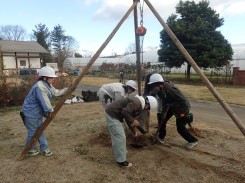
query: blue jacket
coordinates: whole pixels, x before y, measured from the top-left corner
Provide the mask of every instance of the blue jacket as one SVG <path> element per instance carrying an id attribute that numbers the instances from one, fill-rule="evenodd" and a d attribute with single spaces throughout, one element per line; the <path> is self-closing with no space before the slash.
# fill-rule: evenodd
<path id="1" fill-rule="evenodd" d="M 32 87 L 25 99 L 22 108 L 22 110 L 25 116 L 32 118 L 41 118 L 45 116 L 50 112 L 53 112 L 53 108 L 50 102 L 50 98 L 54 96 L 59 96 L 64 94 L 67 89 L 67 88 L 60 90 L 55 89 L 52 85 L 50 85 L 44 81 L 40 80 Z"/>

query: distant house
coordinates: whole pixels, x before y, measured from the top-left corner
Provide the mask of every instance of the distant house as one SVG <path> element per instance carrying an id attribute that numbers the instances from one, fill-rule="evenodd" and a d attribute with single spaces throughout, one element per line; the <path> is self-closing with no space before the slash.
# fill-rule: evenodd
<path id="1" fill-rule="evenodd" d="M 24 74 L 32 70 L 33 71 L 38 71 L 42 66 L 41 53 L 49 53 L 48 51 L 41 46 L 38 42 L 32 41 L 10 41 L 0 40 L 0 72 L 2 72 L 7 76 L 15 74 Z"/>

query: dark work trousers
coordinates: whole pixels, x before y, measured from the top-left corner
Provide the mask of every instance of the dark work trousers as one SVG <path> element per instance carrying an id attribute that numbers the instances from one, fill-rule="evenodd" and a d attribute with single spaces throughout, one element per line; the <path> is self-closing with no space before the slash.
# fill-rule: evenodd
<path id="1" fill-rule="evenodd" d="M 195 137 L 190 134 L 186 127 L 185 127 L 187 123 L 186 122 L 185 117 L 180 118 L 176 119 L 176 124 L 178 133 L 187 141 L 190 143 L 190 142 L 194 142 L 198 141 Z M 173 116 L 173 112 L 170 110 L 172 109 L 168 110 L 167 115 L 166 113 L 166 117 L 162 122 L 162 124 L 159 131 L 159 137 L 162 139 L 164 139 L 166 135 L 166 125 L 169 119 Z"/>

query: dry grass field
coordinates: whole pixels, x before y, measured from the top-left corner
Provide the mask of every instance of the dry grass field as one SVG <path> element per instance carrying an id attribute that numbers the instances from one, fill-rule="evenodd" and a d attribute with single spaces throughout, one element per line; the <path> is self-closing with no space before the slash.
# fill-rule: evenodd
<path id="1" fill-rule="evenodd" d="M 203 100 L 210 101 L 217 101 L 215 98 L 206 86 L 202 86 L 194 85 L 196 86 L 191 85 L 181 84 L 176 84 L 176 86 L 182 90 L 189 99 Z M 244 95 L 245 91 L 245 86 L 240 86 L 242 87 L 216 87 L 216 89 L 225 100 L 227 103 L 241 105 L 245 106 L 245 98 L 241 97 Z M 102 85 L 106 83 L 114 82 L 118 82 L 118 80 L 116 79 L 112 79 L 97 77 L 84 77 L 81 82 L 81 85 L 85 85 L 98 86 Z"/>
<path id="2" fill-rule="evenodd" d="M 245 167 L 245 138 L 235 125 L 226 123 L 226 121 L 207 120 L 196 118 L 194 124 L 199 133 L 198 137 L 199 141 L 198 145 L 192 150 L 188 149 L 184 147 L 185 142 L 176 131 L 175 123 L 173 118 L 168 124 L 167 128 L 166 145 L 157 144 L 151 145 L 151 139 L 156 130 L 153 126 L 156 126 L 156 111 L 152 111 L 150 119 L 150 132 L 145 135 L 140 135 L 140 142 L 146 145 L 144 148 L 140 149 L 131 148 L 130 143 L 134 142 L 132 136 L 127 132 L 127 160 L 133 163 L 133 167 L 129 169 L 124 169 L 119 167 L 115 164 L 111 146 L 110 136 L 108 132 L 103 109 L 99 102 L 87 102 L 89 103 L 70 104 L 64 105 L 47 128 L 45 132 L 51 150 L 53 151 L 54 155 L 50 157 L 45 157 L 41 155 L 34 157 L 30 157 L 20 161 L 18 159 L 24 147 L 24 143 L 26 135 L 26 130 L 21 121 L 18 110 L 10 110 L 1 114 L 0 123 L 0 159 L 1 163 L 0 176 L 0 183 L 61 183 L 65 182 L 106 183 L 110 182 L 114 183 L 141 183 L 158 182 L 174 183 L 178 182 L 183 183 L 243 183 L 245 179 L 245 175 L 244 171 Z M 240 99 L 244 94 L 244 88 L 218 88 L 219 92 L 228 102 L 245 105 L 244 98 Z M 209 91 L 204 87 L 184 85 L 177 85 L 189 98 L 198 99 L 209 100 Z M 105 83 L 116 82 L 119 80 L 103 78 L 86 77 L 81 81 L 81 85 L 88 85 L 99 86 Z"/>

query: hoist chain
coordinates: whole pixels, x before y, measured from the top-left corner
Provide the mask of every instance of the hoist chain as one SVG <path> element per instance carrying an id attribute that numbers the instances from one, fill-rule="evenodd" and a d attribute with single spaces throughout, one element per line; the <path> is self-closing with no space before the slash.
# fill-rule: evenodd
<path id="1" fill-rule="evenodd" d="M 144 4 L 144 0 L 143 1 L 142 5 L 140 2 L 140 16 L 141 20 L 140 18 L 141 22 L 140 20 L 140 25 L 143 26 L 143 10 Z"/>
<path id="2" fill-rule="evenodd" d="M 144 0 L 143 1 L 143 3 L 140 3 L 140 26 L 144 27 L 143 26 L 143 12 L 144 4 Z M 143 65 L 143 46 L 144 36 L 140 36 L 141 44 L 140 42 L 141 47 L 140 45 L 140 51 L 142 54 L 141 58 L 141 62 Z"/>

